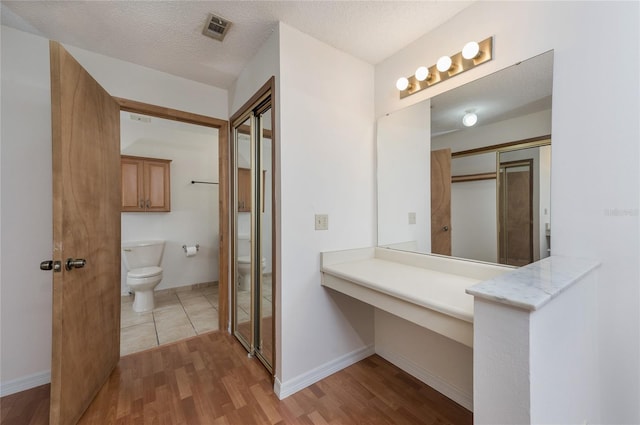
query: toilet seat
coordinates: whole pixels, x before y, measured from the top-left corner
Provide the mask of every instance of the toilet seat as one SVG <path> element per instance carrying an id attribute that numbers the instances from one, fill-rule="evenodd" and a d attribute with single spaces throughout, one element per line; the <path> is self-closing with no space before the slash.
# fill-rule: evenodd
<path id="1" fill-rule="evenodd" d="M 238 257 L 237 258 L 237 262 L 240 264 L 251 264 L 251 257 L 249 256 L 240 256 Z M 261 262 L 263 267 L 264 267 L 266 263 L 266 259 L 264 258 L 263 257 Z"/>
<path id="2" fill-rule="evenodd" d="M 127 275 L 128 277 L 133 278 L 145 278 L 157 276 L 162 274 L 162 268 L 157 266 L 152 266 L 150 267 L 144 267 L 130 270 Z"/>

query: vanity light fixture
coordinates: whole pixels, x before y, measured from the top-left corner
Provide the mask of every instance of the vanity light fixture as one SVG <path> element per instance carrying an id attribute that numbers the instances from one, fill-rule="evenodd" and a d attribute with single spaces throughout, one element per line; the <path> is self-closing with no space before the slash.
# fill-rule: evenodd
<path id="1" fill-rule="evenodd" d="M 430 73 L 429 72 L 428 68 L 424 66 L 421 66 L 416 70 L 414 75 L 416 80 L 419 81 L 423 81 L 429 78 Z"/>
<path id="2" fill-rule="evenodd" d="M 470 60 L 476 58 L 480 53 L 480 47 L 478 43 L 474 41 L 473 41 L 466 43 L 462 50 L 462 57 L 465 59 Z"/>
<path id="3" fill-rule="evenodd" d="M 452 66 L 452 59 L 448 56 L 443 56 L 438 59 L 436 67 L 440 72 L 446 72 L 450 70 Z"/>
<path id="4" fill-rule="evenodd" d="M 476 114 L 473 112 L 466 112 L 462 119 L 462 122 L 465 127 L 469 127 L 474 126 L 477 122 L 478 118 Z"/>
<path id="5" fill-rule="evenodd" d="M 398 79 L 396 83 L 396 88 L 401 91 L 407 90 L 409 86 L 409 81 L 407 78 L 403 77 L 402 77 Z"/>
<path id="6" fill-rule="evenodd" d="M 441 56 L 438 60 L 436 64 L 429 67 L 421 66 L 416 70 L 414 75 L 399 78 L 396 83 L 396 87 L 400 93 L 400 98 L 403 98 L 423 90 L 433 85 L 492 60 L 493 54 L 493 37 L 489 37 L 479 42 L 472 41 L 464 45 L 462 51 L 450 56 Z"/>

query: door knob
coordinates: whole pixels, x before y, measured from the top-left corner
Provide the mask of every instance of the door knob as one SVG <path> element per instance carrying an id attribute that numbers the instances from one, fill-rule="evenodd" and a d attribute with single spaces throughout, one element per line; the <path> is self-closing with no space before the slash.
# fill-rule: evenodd
<path id="1" fill-rule="evenodd" d="M 45 260 L 47 261 L 42 261 L 40 264 L 40 269 L 45 271 L 49 271 L 52 270 L 55 272 L 60 272 L 61 270 L 61 262 L 59 261 Z"/>
<path id="2" fill-rule="evenodd" d="M 86 260 L 84 259 L 76 259 L 68 258 L 66 261 L 65 265 L 65 269 L 69 271 L 70 270 L 74 268 L 82 268 L 86 265 Z"/>
<path id="3" fill-rule="evenodd" d="M 448 226 L 444 226 L 443 228 L 443 232 L 444 230 L 445 232 L 449 230 L 449 227 Z"/>

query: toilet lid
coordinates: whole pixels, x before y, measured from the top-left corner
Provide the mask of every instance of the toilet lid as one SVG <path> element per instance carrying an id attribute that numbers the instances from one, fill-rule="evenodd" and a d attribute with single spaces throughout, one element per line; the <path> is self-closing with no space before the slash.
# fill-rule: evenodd
<path id="1" fill-rule="evenodd" d="M 134 269 L 129 271 L 128 274 L 129 277 L 138 278 L 149 277 L 157 275 L 162 273 L 162 268 L 157 266 L 153 266 L 149 267 L 146 267 Z"/>

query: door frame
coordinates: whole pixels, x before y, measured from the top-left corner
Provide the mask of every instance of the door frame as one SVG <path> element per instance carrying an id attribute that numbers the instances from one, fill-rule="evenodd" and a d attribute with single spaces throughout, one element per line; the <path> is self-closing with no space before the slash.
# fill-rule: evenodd
<path id="1" fill-rule="evenodd" d="M 145 103 L 117 97 L 113 97 L 120 107 L 120 111 L 137 113 L 177 121 L 209 127 L 218 129 L 219 181 L 219 209 L 220 213 L 219 222 L 220 243 L 219 254 L 219 300 L 218 310 L 219 329 L 229 332 L 229 251 L 230 245 L 229 241 L 230 227 L 229 204 L 229 148 L 228 144 L 229 136 L 229 122 L 225 120 Z"/>

